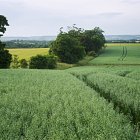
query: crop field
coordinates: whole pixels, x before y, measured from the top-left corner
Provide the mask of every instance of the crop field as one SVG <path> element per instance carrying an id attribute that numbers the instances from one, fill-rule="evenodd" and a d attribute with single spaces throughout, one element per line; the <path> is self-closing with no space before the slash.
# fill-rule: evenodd
<path id="1" fill-rule="evenodd" d="M 139 44 L 135 43 L 137 44 L 131 43 L 125 43 L 121 44 L 117 43 L 109 43 L 111 44 L 107 44 L 107 46 L 105 50 L 103 50 L 99 56 L 100 57 L 97 57 L 89 62 L 89 64 L 94 64 L 98 65 L 103 64 L 101 65 L 108 64 L 134 64 L 132 65 L 137 64 L 135 65 L 140 64 L 140 44 L 138 43 Z"/>
<path id="2" fill-rule="evenodd" d="M 113 103 L 115 108 L 120 112 L 128 116 L 131 121 L 136 125 L 138 130 L 140 127 L 140 101 L 140 66 L 92 66 L 88 66 L 84 67 L 77 67 L 69 69 L 68 71 L 86 84 L 93 89 L 102 97 L 103 97 L 109 102 Z"/>
<path id="3" fill-rule="evenodd" d="M 84 66 L 74 67 L 64 70 L 42 70 L 20 69 L 6 69 L 0 70 L 0 139 L 5 140 L 55 140 L 133 140 L 140 140 L 140 64 L 140 50 L 140 46 L 127 46 L 127 54 L 124 59 L 121 54 L 125 55 L 126 51 L 126 47 L 120 46 L 108 46 L 104 54 L 102 53 L 100 56 L 89 62 L 91 66 Z M 19 49 L 17 50 L 30 50 L 30 57 L 37 54 L 45 53 L 42 49 Z M 19 57 L 29 59 L 29 53 L 20 53 L 23 51 L 19 51 Z M 122 63 L 127 65 L 117 65 Z M 91 65 L 96 63 L 100 65 Z M 48 49 L 45 49 L 47 54 Z M 31 53 L 34 50 L 37 52 Z M 128 65 L 131 63 L 135 65 Z M 107 59 L 109 63 L 106 63 Z M 116 65 L 109 65 L 114 64 Z"/>
<path id="4" fill-rule="evenodd" d="M 125 46 L 130 47 L 140 47 L 140 43 L 106 43 L 106 46 L 109 46 L 107 47 L 112 46 L 117 47 L 121 46 L 121 47 Z"/>
<path id="5" fill-rule="evenodd" d="M 139 105 L 140 107 L 140 79 L 130 78 L 132 77 L 140 72 L 140 66 L 135 66 L 123 67 L 118 66 L 114 67 L 100 66 L 92 67 L 94 66 L 87 66 L 85 67 L 77 67 L 66 70 L 0 70 L 0 135 L 1 139 L 8 139 L 12 140 L 19 139 L 53 139 L 60 140 L 65 139 L 74 140 L 83 139 L 114 140 L 120 140 L 124 139 L 129 140 L 135 139 L 138 140 L 140 137 L 139 129 L 140 115 Z"/>
<path id="6" fill-rule="evenodd" d="M 11 54 L 14 55 L 18 55 L 19 59 L 24 59 L 28 60 L 31 59 L 29 58 L 38 54 L 44 55 L 48 54 L 48 50 L 50 49 L 46 48 L 32 48 L 30 49 L 8 49 Z"/>
<path id="7" fill-rule="evenodd" d="M 41 139 L 60 140 L 65 139 L 74 140 L 83 139 L 114 140 L 118 140 L 127 139 L 125 140 L 138 139 L 140 134 L 136 131 L 134 131 L 134 126 L 128 116 L 115 110 L 113 102 L 109 102 L 104 98 L 96 91 L 72 74 L 73 69 L 68 70 L 59 71 L 57 70 L 52 71 L 50 70 L 0 70 L 0 126 L 0 133 L 1 139 L 8 139 L 12 140 L 19 139 Z M 138 102 L 137 100 L 135 108 L 137 109 Z M 122 89 L 126 89 L 124 85 Z M 128 103 L 132 101 L 128 99 Z M 139 98 L 138 92 L 137 97 Z M 112 85 L 108 88 L 110 89 Z M 135 111 L 138 113 L 138 110 Z M 132 97 L 131 92 L 130 95 Z"/>

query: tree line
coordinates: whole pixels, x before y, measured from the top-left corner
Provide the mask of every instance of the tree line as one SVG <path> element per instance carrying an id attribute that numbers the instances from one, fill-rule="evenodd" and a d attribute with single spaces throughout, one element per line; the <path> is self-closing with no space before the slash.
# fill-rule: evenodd
<path id="1" fill-rule="evenodd" d="M 51 41 L 39 41 L 31 40 L 33 41 L 25 40 L 13 40 L 9 41 L 5 41 L 4 43 L 6 44 L 6 48 L 12 49 L 13 48 L 48 48 L 50 42 L 51 44 Z"/>

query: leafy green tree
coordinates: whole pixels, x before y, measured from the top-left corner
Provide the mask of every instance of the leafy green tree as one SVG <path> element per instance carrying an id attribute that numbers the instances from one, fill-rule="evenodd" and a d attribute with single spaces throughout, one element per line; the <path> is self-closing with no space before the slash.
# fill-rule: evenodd
<path id="1" fill-rule="evenodd" d="M 5 16 L 1 15 L 0 16 L 0 33 L 3 33 L 1 34 L 0 35 L 0 36 L 4 36 L 2 35 L 4 34 L 6 30 L 5 26 L 9 26 L 8 21 Z"/>
<path id="2" fill-rule="evenodd" d="M 12 56 L 7 49 L 6 51 L 5 48 L 5 44 L 0 41 L 0 68 L 9 68 L 10 66 L 10 64 L 12 60 Z M 5 26 L 9 26 L 8 22 L 6 18 L 7 17 L 5 17 L 2 15 L 0 15 L 0 37 L 4 35 L 2 34 L 4 34 L 6 30 Z"/>
<path id="3" fill-rule="evenodd" d="M 59 57 L 57 58 L 59 58 L 61 62 L 69 63 L 72 64 L 70 63 L 75 63 L 77 62 L 85 56 L 85 52 L 84 48 L 81 44 L 80 42 L 80 38 L 82 34 L 82 30 L 76 27 L 72 27 L 68 32 L 64 32 L 61 30 L 55 41 L 51 43 L 50 48 L 50 54 L 54 54 L 55 55 Z"/>
<path id="4" fill-rule="evenodd" d="M 51 55 L 37 55 L 32 57 L 31 58 L 29 64 L 29 68 L 32 69 L 54 69 L 56 66 L 57 62 L 57 58 L 55 56 Z"/>
<path id="5" fill-rule="evenodd" d="M 22 59 L 18 62 L 20 63 L 20 67 L 23 68 L 27 68 L 28 67 L 28 63 L 26 59 Z"/>
<path id="6" fill-rule="evenodd" d="M 5 43 L 4 45 L 1 41 L 0 44 L 0 66 L 1 70 L 3 68 L 9 68 L 10 66 L 10 64 L 12 60 L 12 56 L 9 52 L 8 50 L 4 50 L 3 47 L 5 47 Z"/>
<path id="7" fill-rule="evenodd" d="M 90 52 L 91 51 L 95 51 L 97 54 L 102 48 L 103 47 L 104 47 L 105 42 L 105 38 L 103 34 L 103 30 L 102 30 L 98 27 L 96 27 L 92 30 L 86 30 L 81 38 L 81 43 L 85 48 L 86 53 Z"/>
<path id="8" fill-rule="evenodd" d="M 64 32 L 62 27 L 60 28 L 60 32 L 57 37 L 56 40 L 49 45 L 50 49 L 50 54 L 55 54 L 59 58 L 61 62 L 71 63 L 75 63 L 77 62 L 85 56 L 85 51 L 87 55 L 88 54 L 94 54 L 94 57 L 104 46 L 105 42 L 105 38 L 103 34 L 103 30 L 102 30 L 98 27 L 96 27 L 92 30 L 85 30 L 81 28 L 76 27 L 75 24 L 71 27 L 68 27 L 68 31 L 66 32 Z M 90 53 L 91 52 L 93 53 Z"/>
<path id="9" fill-rule="evenodd" d="M 72 27 L 68 27 L 68 32 L 69 36 L 76 38 L 77 38 L 80 42 L 82 35 L 83 37 L 84 29 L 76 27 L 76 25 L 75 23 Z"/>

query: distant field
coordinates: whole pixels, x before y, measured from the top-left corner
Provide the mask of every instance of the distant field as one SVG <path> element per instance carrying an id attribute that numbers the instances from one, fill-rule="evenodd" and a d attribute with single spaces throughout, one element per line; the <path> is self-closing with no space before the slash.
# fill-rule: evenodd
<path id="1" fill-rule="evenodd" d="M 49 48 L 38 48 L 32 49 L 33 48 L 29 49 L 8 49 L 11 54 L 14 55 L 18 55 L 19 59 L 23 59 L 23 58 L 27 60 L 31 59 L 29 58 L 38 54 L 44 55 L 48 54 L 48 52 Z"/>
<path id="2" fill-rule="evenodd" d="M 106 43 L 106 44 L 108 47 L 111 46 L 117 47 L 122 46 L 120 47 L 125 46 L 130 47 L 128 46 L 133 47 L 138 47 L 136 46 L 140 47 L 140 43 Z"/>
<path id="3" fill-rule="evenodd" d="M 140 64 L 140 44 L 128 43 L 109 43 L 111 44 L 107 44 L 107 46 L 105 50 L 103 50 L 99 57 L 97 57 L 89 62 L 89 64 Z M 124 47 L 127 49 L 127 53 L 125 58 L 124 58 L 122 62 L 123 54 L 123 48 Z"/>

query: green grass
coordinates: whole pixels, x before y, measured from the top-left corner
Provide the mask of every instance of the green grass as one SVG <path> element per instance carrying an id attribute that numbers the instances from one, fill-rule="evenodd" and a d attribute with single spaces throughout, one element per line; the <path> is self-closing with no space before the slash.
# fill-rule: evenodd
<path id="1" fill-rule="evenodd" d="M 76 66 L 74 65 L 76 64 L 72 64 L 62 63 L 58 62 L 57 64 L 57 68 L 55 69 L 59 70 L 63 70 L 68 69 Z"/>
<path id="2" fill-rule="evenodd" d="M 8 49 L 11 54 L 14 55 L 18 55 L 19 59 L 24 59 L 29 60 L 30 58 L 30 57 L 38 55 L 36 54 L 47 55 L 49 50 L 49 48 L 31 48 L 27 49 Z"/>
<path id="3" fill-rule="evenodd" d="M 87 65 L 89 61 L 90 61 L 95 57 L 91 56 L 87 56 L 89 55 L 86 56 L 75 65 L 78 66 L 82 66 Z"/>
<path id="4" fill-rule="evenodd" d="M 107 44 L 107 46 L 105 50 L 103 50 L 101 54 L 97 57 L 89 62 L 89 64 L 103 65 L 106 64 L 121 64 L 121 65 L 125 64 L 129 65 L 127 64 L 134 64 L 132 65 L 137 64 L 135 65 L 140 64 L 140 44 L 133 44 L 129 43 L 125 44 L 127 43 L 121 44 L 118 43 L 114 44 Z M 127 54 L 124 60 L 122 61 L 121 57 L 123 52 L 123 47 L 126 47 L 127 49 Z"/>
<path id="5" fill-rule="evenodd" d="M 96 92 L 81 81 L 69 73 L 69 71 L 41 70 L 0 70 L 0 134 L 0 138 L 4 140 L 28 139 L 33 140 L 37 139 L 58 140 L 66 139 L 71 140 L 83 140 L 87 139 L 92 140 L 96 139 L 101 140 L 131 140 L 136 139 L 133 128 L 129 121 L 127 117 L 122 114 L 120 114 L 113 109 L 113 104 L 109 103 Z"/>

